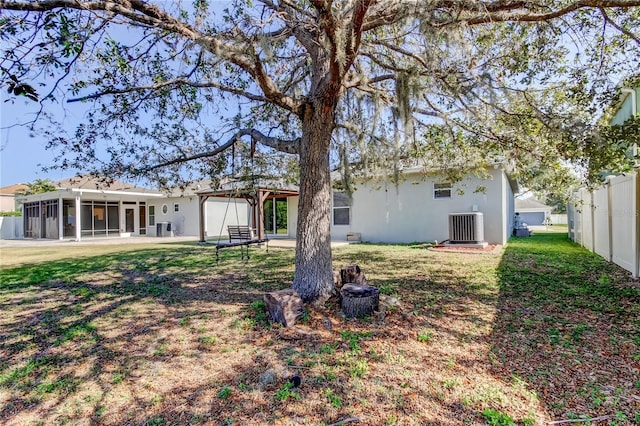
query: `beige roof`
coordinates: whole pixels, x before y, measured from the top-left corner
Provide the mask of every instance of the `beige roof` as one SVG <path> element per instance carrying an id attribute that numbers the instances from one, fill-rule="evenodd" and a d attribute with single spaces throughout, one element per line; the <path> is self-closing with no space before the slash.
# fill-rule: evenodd
<path id="1" fill-rule="evenodd" d="M 172 188 L 164 194 L 168 197 L 186 197 L 196 195 L 197 192 L 209 188 L 211 184 L 211 180 L 208 179 L 187 183 L 183 188 L 179 187 Z"/>
<path id="2" fill-rule="evenodd" d="M 0 188 L 0 194 L 3 195 L 15 195 L 16 192 L 25 190 L 29 188 L 28 185 L 24 184 L 15 184 L 13 185 L 12 185 Z"/>
<path id="3" fill-rule="evenodd" d="M 69 178 L 54 182 L 54 186 L 60 189 L 76 189 L 99 190 L 118 191 L 144 193 L 155 194 L 160 194 L 159 191 L 137 186 L 121 181 L 87 175 L 80 176 Z"/>
<path id="4" fill-rule="evenodd" d="M 552 210 L 553 208 L 544 204 L 538 200 L 531 198 L 522 199 L 516 198 L 515 201 L 515 207 L 516 211 L 531 209 L 543 209 Z"/>

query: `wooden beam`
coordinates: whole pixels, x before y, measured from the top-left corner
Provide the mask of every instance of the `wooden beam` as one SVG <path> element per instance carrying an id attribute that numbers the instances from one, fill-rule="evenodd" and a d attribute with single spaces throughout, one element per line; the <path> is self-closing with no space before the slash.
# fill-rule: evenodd
<path id="1" fill-rule="evenodd" d="M 205 217 L 204 206 L 210 195 L 200 195 L 199 198 L 199 242 L 205 242 Z"/>
<path id="2" fill-rule="evenodd" d="M 260 239 L 265 239 L 264 218 L 264 203 L 268 197 L 272 192 L 268 190 L 260 189 L 258 192 L 258 233 Z"/>

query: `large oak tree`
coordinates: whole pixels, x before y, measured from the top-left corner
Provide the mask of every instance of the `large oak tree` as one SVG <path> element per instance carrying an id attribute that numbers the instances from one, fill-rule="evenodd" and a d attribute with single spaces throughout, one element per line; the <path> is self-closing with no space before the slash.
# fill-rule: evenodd
<path id="1" fill-rule="evenodd" d="M 481 166 L 499 158 L 514 167 L 531 162 L 540 170 L 557 166 L 558 159 L 580 157 L 579 139 L 562 136 L 591 119 L 599 106 L 613 99 L 614 78 L 638 68 L 640 0 L 486 0 L 237 0 L 226 4 L 197 0 L 190 3 L 131 0 L 48 0 L 40 1 L 1 1 L 2 83 L 11 94 L 39 101 L 41 108 L 37 119 L 43 120 L 52 102 L 83 101 L 89 109 L 85 121 L 71 135 L 47 126 L 51 148 L 59 149 L 58 167 L 95 167 L 113 175 L 146 174 L 169 186 L 175 176 L 217 175 L 228 167 L 228 150 L 241 151 L 240 139 L 249 142 L 246 151 L 255 155 L 257 145 L 296 156 L 300 191 L 294 288 L 308 301 L 322 301 L 332 289 L 330 237 L 331 169 L 339 166 L 347 188 L 355 175 L 399 177 L 403 164 L 423 164 L 426 168 L 447 166 L 449 170 Z M 276 156 L 251 166 L 290 168 L 291 161 Z"/>

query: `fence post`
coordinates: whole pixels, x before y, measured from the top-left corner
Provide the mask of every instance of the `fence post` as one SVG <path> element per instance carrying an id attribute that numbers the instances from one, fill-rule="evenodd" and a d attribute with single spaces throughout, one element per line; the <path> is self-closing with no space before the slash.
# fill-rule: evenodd
<path id="1" fill-rule="evenodd" d="M 633 181 L 633 202 L 632 204 L 633 208 L 634 220 L 632 220 L 633 226 L 632 235 L 633 255 L 633 269 L 632 274 L 633 278 L 638 278 L 640 270 L 640 220 L 639 211 L 640 189 L 639 181 L 640 179 L 640 174 L 637 168 Z"/>
<path id="2" fill-rule="evenodd" d="M 596 208 L 594 194 L 594 190 L 590 190 L 589 193 L 590 204 L 591 224 L 591 246 L 590 251 L 594 254 L 596 251 L 596 240 L 595 223 L 596 219 L 595 210 Z"/>
<path id="3" fill-rule="evenodd" d="M 613 216 L 612 212 L 613 208 L 612 193 L 612 189 L 611 180 L 608 178 L 604 184 L 606 189 L 607 201 L 607 224 L 608 248 L 608 256 L 607 261 L 612 262 L 613 260 Z"/>

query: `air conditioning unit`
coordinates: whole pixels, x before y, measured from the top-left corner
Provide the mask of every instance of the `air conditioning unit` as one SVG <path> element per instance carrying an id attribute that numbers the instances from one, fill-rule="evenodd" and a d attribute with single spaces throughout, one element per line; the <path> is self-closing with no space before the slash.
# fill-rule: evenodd
<path id="1" fill-rule="evenodd" d="M 479 212 L 471 212 L 467 213 L 449 213 L 449 239 L 451 243 L 471 243 L 475 244 L 484 242 L 484 237 L 483 214 Z"/>

